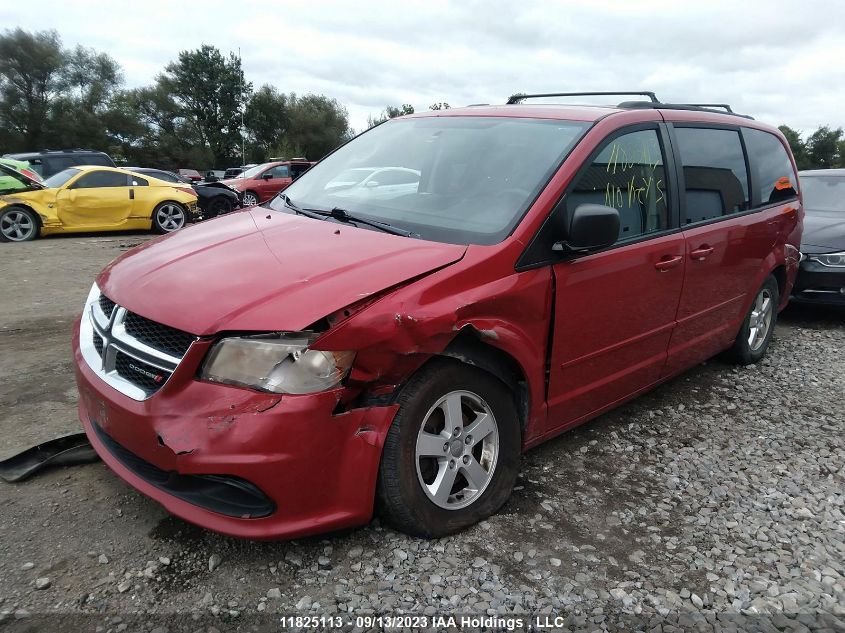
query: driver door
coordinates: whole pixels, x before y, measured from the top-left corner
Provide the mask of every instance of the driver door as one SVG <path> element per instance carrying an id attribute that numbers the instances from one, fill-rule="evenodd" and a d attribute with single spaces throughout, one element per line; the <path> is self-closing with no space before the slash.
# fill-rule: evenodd
<path id="1" fill-rule="evenodd" d="M 625 128 L 606 140 L 574 179 L 556 211 L 570 218 L 576 207 L 584 203 L 616 207 L 620 216 L 620 231 L 617 243 L 606 249 L 553 264 L 555 302 L 548 385 L 548 432 L 553 432 L 578 423 L 658 382 L 664 367 L 684 279 L 684 238 L 676 228 L 676 202 L 670 204 L 667 177 L 672 171 L 671 162 L 667 165 L 667 135 L 657 123 Z"/>
<path id="2" fill-rule="evenodd" d="M 129 185 L 128 176 L 124 173 L 106 170 L 91 170 L 84 173 L 72 183 L 58 192 L 56 203 L 58 216 L 64 226 L 71 228 L 86 228 L 90 229 L 107 228 L 118 226 L 126 222 L 132 212 L 134 193 Z"/>

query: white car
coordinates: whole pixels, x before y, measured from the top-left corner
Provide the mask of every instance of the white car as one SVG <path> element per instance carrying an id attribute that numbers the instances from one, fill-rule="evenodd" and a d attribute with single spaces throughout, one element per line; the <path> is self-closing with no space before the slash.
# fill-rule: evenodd
<path id="1" fill-rule="evenodd" d="M 410 193 L 416 193 L 419 185 L 420 174 L 418 170 L 401 167 L 363 167 L 348 169 L 339 174 L 337 178 L 326 184 L 324 189 L 331 192 L 334 196 L 346 198 L 370 198 L 387 199 Z"/>

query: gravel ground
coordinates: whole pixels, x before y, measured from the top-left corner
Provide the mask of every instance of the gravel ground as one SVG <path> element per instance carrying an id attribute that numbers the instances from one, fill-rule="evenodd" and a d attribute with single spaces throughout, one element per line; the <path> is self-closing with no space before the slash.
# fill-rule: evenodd
<path id="1" fill-rule="evenodd" d="M 558 625 L 562 630 L 688 630 L 845 631 L 845 313 L 791 308 L 783 314 L 768 358 L 760 365 L 739 369 L 714 359 L 648 395 L 526 454 L 516 492 L 500 514 L 466 532 L 440 541 L 416 540 L 374 523 L 358 530 L 290 542 L 252 543 L 219 536 L 183 523 L 120 482 L 101 464 L 51 471 L 21 485 L 0 485 L 0 629 L 44 631 L 63 618 L 63 630 L 172 632 L 283 629 L 270 615 L 341 615 L 354 626 L 354 614 L 438 616 L 465 614 L 492 620 L 457 623 L 454 631 L 488 623 L 488 629 L 507 628 L 507 618 L 521 618 L 524 626 Z M 98 268 L 144 236 L 60 238 L 0 248 L 2 266 L 21 265 L 26 274 L 4 281 L 0 315 L 0 458 L 60 433 L 77 429 L 68 329 Z M 450 622 L 425 622 L 439 630 Z"/>

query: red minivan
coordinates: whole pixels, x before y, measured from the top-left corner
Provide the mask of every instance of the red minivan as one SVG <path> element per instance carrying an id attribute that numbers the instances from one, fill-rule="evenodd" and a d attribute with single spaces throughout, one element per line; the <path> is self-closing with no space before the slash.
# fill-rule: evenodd
<path id="1" fill-rule="evenodd" d="M 322 160 L 264 207 L 246 209 L 161 237 L 119 257 L 96 278 L 73 336 L 80 416 L 92 444 L 113 472 L 181 518 L 221 533 L 252 538 L 288 538 L 368 523 L 375 511 L 400 530 L 430 538 L 455 532 L 496 512 L 511 494 L 522 452 L 660 384 L 717 353 L 726 352 L 739 363 L 755 363 L 766 353 L 778 312 L 786 304 L 798 267 L 803 210 L 790 148 L 778 130 L 745 117 L 702 107 L 658 102 L 651 92 L 646 99 L 605 107 L 523 103 L 532 96 L 515 97 L 506 105 L 432 111 L 394 119 L 363 133 Z"/>
<path id="2" fill-rule="evenodd" d="M 312 163 L 302 159 L 294 159 L 264 163 L 248 169 L 232 179 L 223 180 L 222 182 L 234 188 L 242 194 L 243 206 L 247 207 L 254 206 L 271 199 L 284 189 L 311 167 Z"/>

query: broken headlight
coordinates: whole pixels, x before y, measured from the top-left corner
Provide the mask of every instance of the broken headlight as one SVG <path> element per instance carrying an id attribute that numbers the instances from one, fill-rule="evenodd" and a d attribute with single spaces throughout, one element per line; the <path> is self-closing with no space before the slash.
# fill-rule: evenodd
<path id="1" fill-rule="evenodd" d="M 275 393 L 301 394 L 318 392 L 337 386 L 348 372 L 356 353 L 349 351 L 325 351 L 308 349 L 315 337 L 304 332 L 280 335 L 224 338 L 211 349 L 201 369 L 200 378 L 210 381 L 244 386 Z"/>

